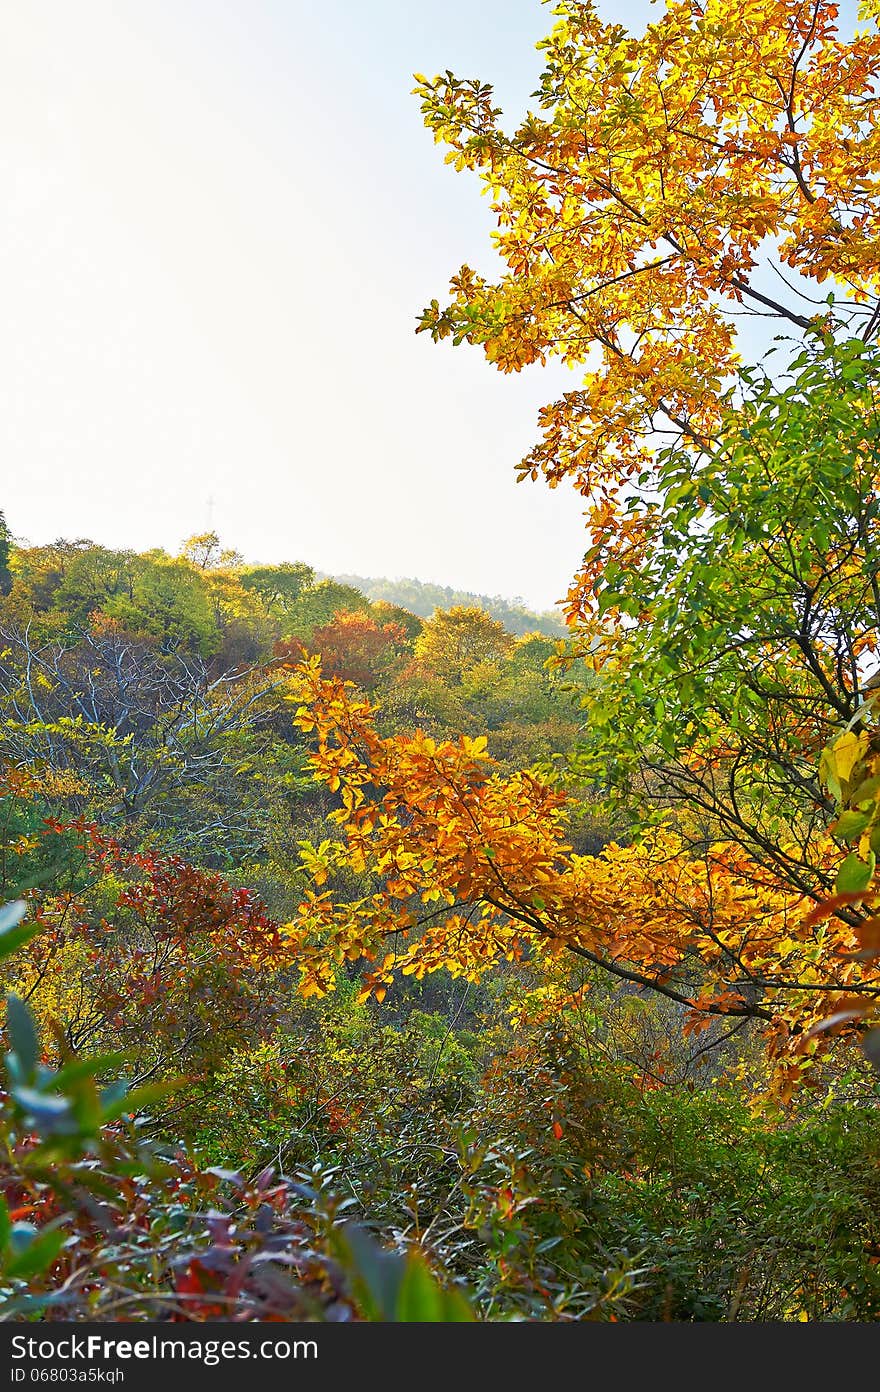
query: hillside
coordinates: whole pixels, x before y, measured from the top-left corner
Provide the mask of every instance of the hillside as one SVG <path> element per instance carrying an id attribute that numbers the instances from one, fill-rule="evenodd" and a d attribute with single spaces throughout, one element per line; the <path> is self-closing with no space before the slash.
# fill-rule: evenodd
<path id="1" fill-rule="evenodd" d="M 520 596 L 509 599 L 496 595 L 479 594 L 408 577 L 392 579 L 385 577 L 368 577 L 352 574 L 334 574 L 331 578 L 339 583 L 352 586 L 374 601 L 382 601 L 407 609 L 421 617 L 429 618 L 435 611 L 456 606 L 480 607 L 503 624 L 508 631 L 518 636 L 530 632 L 540 632 L 550 636 L 563 636 L 567 630 L 559 615 L 551 611 L 536 612 L 528 608 Z"/>

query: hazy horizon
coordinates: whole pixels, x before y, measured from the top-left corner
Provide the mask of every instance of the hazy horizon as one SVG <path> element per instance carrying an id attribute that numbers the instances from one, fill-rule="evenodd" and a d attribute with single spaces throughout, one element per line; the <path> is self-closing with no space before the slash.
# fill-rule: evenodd
<path id="1" fill-rule="evenodd" d="M 514 466 L 537 438 L 537 409 L 581 380 L 557 364 L 502 377 L 476 349 L 415 337 L 416 316 L 464 261 L 491 271 L 491 216 L 474 177 L 453 172 L 421 121 L 411 73 L 446 69 L 493 82 L 509 123 L 524 113 L 543 64 L 533 45 L 553 23 L 550 9 L 534 0 L 451 0 L 439 9 L 425 0 L 379 0 L 373 5 L 256 0 L 246 7 L 199 0 L 94 0 L 86 7 L 43 0 L 0 15 L 0 109 L 7 138 L 0 146 L 0 296 L 0 448 L 5 470 L 0 502 L 13 533 L 41 544 L 63 534 L 130 549 L 175 548 L 184 536 L 210 527 L 254 562 L 302 559 L 325 571 L 408 576 L 479 593 L 519 595 L 541 611 L 563 596 L 584 552 L 583 501 L 568 485 L 516 484 Z M 599 10 L 636 30 L 659 11 L 645 0 L 600 0 Z"/>
<path id="2" fill-rule="evenodd" d="M 93 0 L 86 8 L 47 1 L 8 8 L 0 20 L 0 106 L 7 138 L 0 148 L 0 294 L 0 445 L 5 468 L 0 503 L 13 533 L 43 544 L 62 534 L 138 550 L 176 547 L 183 536 L 212 527 L 251 560 L 303 559 L 323 570 L 409 576 L 480 593 L 511 593 L 544 610 L 563 594 L 583 552 L 582 502 L 569 490 L 515 482 L 514 466 L 536 437 L 536 410 L 577 379 L 559 367 L 503 378 L 473 349 L 438 346 L 413 333 L 417 315 L 465 260 L 491 266 L 490 215 L 473 178 L 454 174 L 422 125 L 411 73 L 449 68 L 496 82 L 499 98 L 514 120 L 526 107 L 542 65 L 533 45 L 550 27 L 551 14 L 535 0 L 488 0 L 476 9 L 458 0 L 443 6 L 382 0 L 371 6 L 257 0 L 250 5 Z M 635 25 L 650 7 L 634 0 L 613 10 Z"/>

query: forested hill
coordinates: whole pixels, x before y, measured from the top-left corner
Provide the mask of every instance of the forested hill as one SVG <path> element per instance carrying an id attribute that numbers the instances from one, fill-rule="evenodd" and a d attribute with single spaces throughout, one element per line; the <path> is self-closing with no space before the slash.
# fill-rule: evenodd
<path id="1" fill-rule="evenodd" d="M 290 724 L 272 704 L 278 697 L 278 666 L 295 665 L 307 651 L 320 659 L 326 675 L 352 682 L 381 702 L 391 728 L 418 726 L 434 738 L 486 733 L 493 755 L 514 768 L 548 760 L 573 744 L 581 719 L 569 687 L 588 680 L 585 667 L 547 670 L 556 645 L 552 636 L 532 630 L 516 633 L 477 605 L 451 605 L 426 617 L 325 576 L 299 560 L 271 565 L 248 564 L 212 532 L 189 537 L 175 556 L 158 549 L 142 553 L 111 549 L 80 538 L 33 547 L 12 542 L 0 512 L 0 717 L 5 701 L 16 720 L 0 729 L 0 758 L 23 766 L 46 760 L 53 767 L 76 768 L 80 753 L 69 748 L 67 723 L 61 734 L 47 725 L 83 719 L 100 744 L 106 732 L 137 745 L 134 727 L 161 759 L 168 729 L 156 721 L 157 712 L 196 711 L 209 693 L 217 715 L 220 691 L 232 700 L 222 739 L 211 755 L 225 805 L 232 781 L 253 761 L 251 696 L 260 688 L 261 722 Z M 165 833 L 173 820 L 173 844 L 224 866 L 235 839 L 226 810 L 148 813 L 138 776 L 139 834 Z M 230 761 L 233 725 L 250 752 Z M 193 851 L 191 826 L 216 827 L 209 846 L 201 833 Z M 120 797 L 125 780 L 112 759 L 110 782 Z M 240 710 L 229 693 L 247 688 L 246 710 Z M 238 808 L 234 825 L 250 827 L 250 813 Z M 289 752 L 283 739 L 274 764 L 282 768 Z M 261 805 L 269 773 L 260 765 Z M 150 773 L 150 801 L 159 775 Z M 242 846 L 256 845 L 249 829 Z"/>
<path id="2" fill-rule="evenodd" d="M 383 601 L 406 609 L 422 617 L 430 617 L 435 611 L 458 606 L 479 607 L 501 622 L 509 632 L 518 635 L 536 631 L 552 636 L 562 636 L 566 630 L 562 619 L 552 611 L 537 612 L 529 609 L 519 596 L 509 599 L 497 595 L 491 596 L 456 589 L 408 577 L 392 579 L 385 577 L 365 577 L 353 574 L 334 574 L 331 578 L 338 583 L 354 587 L 373 601 Z"/>

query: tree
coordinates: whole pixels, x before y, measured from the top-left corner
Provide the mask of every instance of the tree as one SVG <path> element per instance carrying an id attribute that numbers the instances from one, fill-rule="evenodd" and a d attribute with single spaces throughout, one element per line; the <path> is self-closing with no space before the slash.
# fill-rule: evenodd
<path id="1" fill-rule="evenodd" d="M 514 637 L 506 631 L 502 623 L 492 618 L 484 611 L 475 607 L 456 606 L 448 610 L 439 610 L 424 624 L 414 647 L 415 660 L 426 670 L 439 676 L 450 685 L 460 684 L 468 670 L 480 662 L 499 658 L 510 652 L 514 644 Z"/>
<path id="2" fill-rule="evenodd" d="M 117 588 L 118 572 L 115 578 L 108 578 L 114 567 L 103 564 L 104 558 L 113 555 L 88 540 L 59 538 L 46 546 L 19 548 L 17 553 L 15 597 L 35 614 L 42 614 L 54 608 L 64 609 L 65 619 L 70 617 L 69 605 L 74 609 L 74 622 L 85 621 L 88 613 Z M 63 592 L 64 605 L 57 603 Z"/>
<path id="3" fill-rule="evenodd" d="M 241 583 L 243 587 L 256 593 L 262 601 L 267 611 L 275 615 L 282 616 L 292 611 L 303 592 L 314 586 L 315 574 L 313 568 L 301 562 L 269 566 L 248 567 L 241 573 Z"/>
<path id="4" fill-rule="evenodd" d="M 181 558 L 187 561 L 197 569 L 206 570 L 219 563 L 221 551 L 219 536 L 215 531 L 209 531 L 201 534 L 195 534 L 186 539 L 182 544 L 180 554 Z"/>
<path id="5" fill-rule="evenodd" d="M 277 926 L 251 891 L 232 887 L 217 874 L 198 869 L 178 858 L 124 853 L 116 842 L 91 827 L 80 825 L 88 881 L 78 894 L 43 895 L 35 913 L 43 931 L 23 961 L 16 988 L 45 1017 L 57 1019 L 71 1048 L 123 1046 L 140 1080 L 182 1067 L 194 1073 L 205 1073 L 259 1021 L 275 1017 L 280 1001 L 272 982 L 285 958 Z"/>
<path id="6" fill-rule="evenodd" d="M 579 664 L 571 662 L 563 673 L 548 666 L 558 646 L 548 637 L 534 633 L 516 640 L 499 653 L 491 645 L 488 655 L 466 664 L 464 671 L 441 664 L 431 670 L 417 660 L 408 664 L 391 683 L 381 687 L 381 730 L 387 734 L 416 726 L 435 739 L 453 738 L 458 735 L 487 736 L 491 754 L 508 771 L 541 764 L 544 768 L 559 762 L 572 750 L 582 721 L 574 696 Z"/>
<path id="7" fill-rule="evenodd" d="M 824 833 L 834 808 L 819 782 L 818 756 L 837 731 L 854 717 L 877 665 L 880 616 L 880 524 L 877 487 L 879 353 L 855 339 L 838 346 L 830 336 L 813 335 L 788 372 L 775 382 L 763 371 L 744 373 L 744 403 L 722 415 L 713 452 L 698 463 L 680 448 L 661 454 L 651 490 L 632 489 L 625 507 L 608 511 L 603 533 L 584 559 L 577 648 L 600 677 L 585 699 L 586 720 L 579 767 L 593 782 L 609 791 L 630 824 L 675 815 L 678 827 L 698 849 L 714 838 L 735 841 L 782 885 L 820 900 L 832 888 L 835 876 Z"/>
<path id="8" fill-rule="evenodd" d="M 16 584 L 4 611 L 20 626 L 30 625 L 31 637 L 64 639 L 88 628 L 95 613 L 117 621 L 132 635 L 159 640 L 166 651 L 181 648 L 208 656 L 219 648 L 220 635 L 209 588 L 214 573 L 205 574 L 184 561 L 172 559 L 160 551 L 138 556 L 132 552 L 108 550 L 87 540 L 59 540 L 46 547 L 18 549 L 16 559 Z"/>
<path id="9" fill-rule="evenodd" d="M 568 601 L 581 655 L 589 654 L 600 682 L 585 704 L 592 730 L 580 767 L 632 808 L 647 801 L 664 825 L 596 857 L 573 857 L 564 838 L 561 794 L 529 775 L 502 779 L 473 740 L 438 743 L 421 734 L 380 739 L 371 715 L 337 688 L 312 692 L 300 720 L 317 734 L 316 774 L 339 792 L 346 847 L 308 856 L 319 889 L 334 855 L 371 872 L 379 888 L 337 913 L 329 894 L 306 901 L 302 922 L 311 989 L 323 989 L 319 941 L 377 961 L 366 984 L 383 992 L 395 970 L 481 973 L 490 960 L 560 948 L 691 1007 L 689 1029 L 714 1012 L 761 1021 L 787 1093 L 834 1032 L 870 1015 L 880 995 L 873 930 L 875 795 L 867 683 L 875 668 L 878 615 L 876 363 L 868 345 L 880 321 L 874 292 L 880 257 L 872 156 L 876 142 L 872 97 L 880 56 L 876 29 L 839 42 L 833 4 L 780 2 L 771 8 L 672 4 L 641 41 L 598 21 L 591 4 L 561 3 L 540 91 L 542 109 L 509 138 L 500 131 L 488 87 L 447 76 L 419 83 L 427 122 L 459 168 L 478 168 L 493 191 L 507 273 L 493 286 L 465 267 L 453 283 L 453 304 L 426 310 L 419 329 L 479 344 L 503 371 L 555 354 L 572 364 L 601 359 L 580 390 L 543 413 L 545 437 L 522 468 L 553 483 L 570 474 L 591 498 L 591 546 Z M 730 309 L 769 313 L 807 337 L 784 392 L 758 371 L 738 381 Z M 850 296 L 815 315 L 757 286 L 758 245 L 772 236 L 789 268 Z M 844 811 L 827 834 L 832 805 L 817 777 L 818 753 L 831 740 L 825 779 Z M 672 434 L 673 447 L 656 451 L 660 430 Z M 455 673 L 455 653 L 432 664 Z M 425 633 L 416 656 L 433 660 Z M 847 837 L 859 843 L 840 866 Z M 409 944 L 382 950 L 400 932 Z"/>
<path id="10" fill-rule="evenodd" d="M 403 632 L 408 644 L 412 644 L 421 632 L 423 625 L 423 619 L 409 609 L 383 599 L 374 599 L 371 603 L 372 612 L 376 618 L 384 624 L 392 623 L 398 626 Z"/>
<path id="11" fill-rule="evenodd" d="M 876 294 L 880 266 L 877 85 L 880 69 L 877 0 L 865 0 L 864 16 L 872 22 L 847 43 L 836 33 L 837 5 L 828 0 L 725 0 L 670 3 L 639 39 L 619 25 L 602 23 L 591 0 L 561 0 L 552 34 L 539 45 L 547 58 L 533 111 L 511 135 L 503 132 L 490 85 L 446 75 L 417 79 L 425 122 L 456 168 L 477 171 L 490 194 L 499 227 L 493 238 L 506 268 L 494 284 L 465 265 L 451 282 L 452 300 L 442 309 L 435 299 L 421 317 L 420 330 L 481 346 L 489 360 L 505 373 L 551 357 L 588 369 L 582 385 L 541 412 L 542 438 L 521 464 L 522 476 L 544 474 L 552 485 L 570 476 L 585 495 L 636 477 L 649 465 L 656 432 L 669 432 L 698 453 L 715 439 L 736 361 L 732 314 L 772 315 L 793 332 L 804 331 L 822 308 L 796 285 L 798 276 L 829 283 L 838 297 L 834 308 L 870 338 L 880 323 Z M 767 286 L 760 259 L 769 244 L 784 267 Z"/>
<path id="12" fill-rule="evenodd" d="M 37 642 L 26 628 L 0 627 L 0 694 L 6 714 L 0 735 L 0 759 L 23 767 L 36 767 L 55 778 L 69 774 L 75 792 L 74 809 L 82 815 L 98 804 L 103 819 L 125 824 L 128 832 L 157 828 L 200 845 L 204 854 L 211 847 L 235 847 L 241 835 L 251 839 L 233 795 L 242 777 L 260 780 L 253 797 L 258 803 L 269 804 L 268 783 L 259 768 L 268 743 L 274 743 L 268 728 L 282 698 L 283 675 L 251 668 L 211 677 L 202 658 L 180 652 L 168 654 L 111 621 L 65 641 Z M 282 777 L 284 761 L 279 748 L 271 765 Z M 201 800 L 200 817 L 192 817 L 192 798 Z"/>
<path id="13" fill-rule="evenodd" d="M 838 1028 L 864 1016 L 876 996 L 871 937 L 874 805 L 849 778 L 871 782 L 874 705 L 864 694 L 877 662 L 875 339 L 880 326 L 876 92 L 880 68 L 880 4 L 865 0 L 863 29 L 843 40 L 831 0 L 775 0 L 774 4 L 670 3 L 641 39 L 600 21 L 590 0 L 563 0 L 545 50 L 538 109 L 506 135 L 489 86 L 452 75 L 418 80 L 425 121 L 458 169 L 477 170 L 492 195 L 504 271 L 494 284 L 463 266 L 446 309 L 432 301 L 418 330 L 479 345 L 502 372 L 552 357 L 588 369 L 581 387 L 541 412 L 542 438 L 520 466 L 521 477 L 571 478 L 589 500 L 590 546 L 566 602 L 578 653 L 590 656 L 600 682 L 586 705 L 591 730 L 579 767 L 643 824 L 659 818 L 703 858 L 725 844 L 737 847 L 739 872 L 772 895 L 817 901 L 817 918 L 854 930 L 865 972 L 854 1014 L 831 1016 Z M 738 372 L 733 315 L 766 316 L 805 345 L 794 353 L 788 393 L 775 388 L 765 372 Z M 847 972 L 831 957 L 822 990 L 842 991 Z M 794 989 L 815 993 L 816 976 L 807 968 Z M 815 765 L 826 741 L 825 793 Z M 859 845 L 839 864 L 855 822 Z M 759 978 L 779 984 L 779 961 Z M 841 815 L 826 835 L 835 798 Z"/>
<path id="14" fill-rule="evenodd" d="M 283 624 L 284 636 L 290 636 L 308 641 L 315 628 L 331 622 L 339 611 L 369 613 L 371 608 L 370 601 L 359 591 L 352 587 L 327 578 L 303 588 L 297 598 L 285 612 Z"/>
<path id="15" fill-rule="evenodd" d="M 313 630 L 309 645 L 310 650 L 321 657 L 323 667 L 330 674 L 352 682 L 366 690 L 371 690 L 401 667 L 407 651 L 406 633 L 400 625 L 390 622 L 380 625 L 370 613 L 341 611 L 336 613 L 332 621 Z"/>
<path id="16" fill-rule="evenodd" d="M 314 882 L 287 931 L 307 996 L 333 990 L 339 962 L 365 962 L 364 993 L 382 998 L 396 976 L 444 971 L 476 981 L 500 962 L 530 960 L 539 970 L 567 952 L 610 977 L 645 987 L 679 1004 L 685 1031 L 700 1031 L 720 1016 L 741 1027 L 750 1021 L 762 1031 L 778 1095 L 786 1099 L 817 1064 L 836 1028 L 863 1017 L 880 1001 L 880 979 L 872 958 L 861 951 L 861 927 L 788 887 L 734 843 L 714 841 L 697 858 L 671 829 L 656 830 L 632 846 L 609 845 L 599 856 L 575 856 L 567 839 L 565 793 L 531 773 L 502 774 L 487 754 L 485 738 L 436 741 L 423 734 L 379 736 L 373 706 L 337 680 L 322 679 L 317 658 L 301 666 L 298 726 L 314 737 L 313 772 L 340 800 L 332 817 L 344 839 L 303 846 L 303 867 Z M 352 898 L 324 888 L 342 872 L 360 887 Z M 858 1009 L 826 1026 L 835 1003 L 854 1001 Z M 828 836 L 824 852 L 829 869 L 840 857 Z M 880 886 L 868 897 L 863 886 L 861 899 L 880 902 Z"/>

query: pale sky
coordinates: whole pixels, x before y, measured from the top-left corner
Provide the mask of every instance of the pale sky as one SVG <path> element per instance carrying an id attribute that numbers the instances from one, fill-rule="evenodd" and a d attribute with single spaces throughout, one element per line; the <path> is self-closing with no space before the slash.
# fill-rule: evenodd
<path id="1" fill-rule="evenodd" d="M 542 64 L 533 46 L 553 21 L 538 0 L 31 0 L 8 0 L 0 11 L 0 503 L 14 534 L 34 542 L 81 535 L 111 546 L 176 550 L 181 538 L 213 522 L 223 541 L 253 560 L 305 560 L 321 570 L 419 578 L 478 591 L 520 596 L 542 609 L 561 596 L 583 553 L 582 503 L 571 491 L 515 482 L 514 465 L 537 436 L 536 409 L 579 380 L 560 366 L 501 377 L 477 351 L 414 337 L 415 317 L 464 260 L 490 270 L 490 215 L 474 178 L 451 171 L 421 122 L 411 74 L 446 69 L 492 81 L 511 123 L 525 110 Z M 604 0 L 604 12 L 637 29 L 655 10 L 643 0 Z"/>

